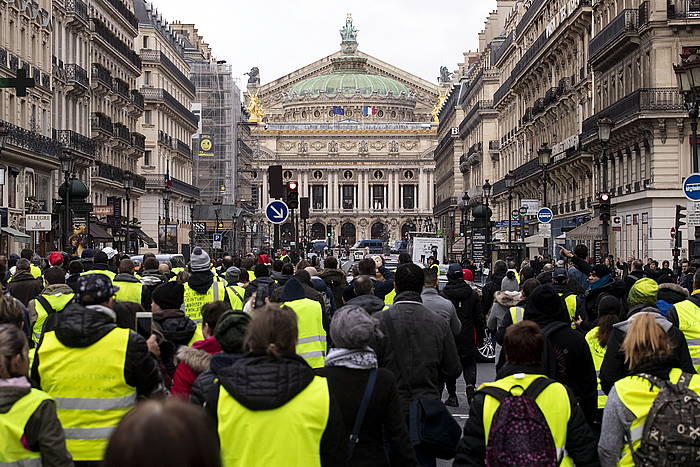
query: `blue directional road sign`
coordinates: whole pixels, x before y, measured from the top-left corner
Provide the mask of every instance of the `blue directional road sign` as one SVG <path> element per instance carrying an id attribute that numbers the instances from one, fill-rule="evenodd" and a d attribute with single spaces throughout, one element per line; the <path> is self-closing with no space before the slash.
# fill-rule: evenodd
<path id="1" fill-rule="evenodd" d="M 551 209 L 547 207 L 542 207 L 537 213 L 537 218 L 540 223 L 546 223 L 544 224 L 550 223 L 553 217 L 553 213 Z"/>
<path id="2" fill-rule="evenodd" d="M 284 223 L 287 219 L 289 215 L 289 209 L 286 203 L 280 200 L 272 200 L 267 206 L 265 211 L 267 220 L 274 224 L 280 224 Z"/>
<path id="3" fill-rule="evenodd" d="M 686 198 L 692 201 L 700 201 L 700 173 L 693 173 L 686 178 L 683 183 L 683 191 Z"/>

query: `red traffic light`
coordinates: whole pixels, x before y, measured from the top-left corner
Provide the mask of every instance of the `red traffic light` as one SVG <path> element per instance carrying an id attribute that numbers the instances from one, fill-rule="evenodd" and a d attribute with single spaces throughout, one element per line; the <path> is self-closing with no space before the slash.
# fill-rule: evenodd
<path id="1" fill-rule="evenodd" d="M 298 183 L 295 181 L 289 181 L 287 185 L 288 190 L 292 191 L 296 191 L 298 187 Z"/>
<path id="2" fill-rule="evenodd" d="M 601 203 L 607 203 L 610 201 L 610 197 L 609 193 L 601 193 L 599 198 Z"/>

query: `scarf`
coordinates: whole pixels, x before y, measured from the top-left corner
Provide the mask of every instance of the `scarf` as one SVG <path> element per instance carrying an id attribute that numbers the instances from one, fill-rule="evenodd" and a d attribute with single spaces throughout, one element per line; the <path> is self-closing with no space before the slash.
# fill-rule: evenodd
<path id="1" fill-rule="evenodd" d="M 591 284 L 590 289 L 592 290 L 596 290 L 601 287 L 605 285 L 610 281 L 610 275 L 606 275 L 601 278 L 595 282 Z"/>
<path id="2" fill-rule="evenodd" d="M 376 354 L 369 346 L 362 349 L 356 349 L 334 348 L 329 351 L 325 359 L 325 367 L 344 367 L 354 369 L 370 369 L 378 367 L 378 362 Z"/>

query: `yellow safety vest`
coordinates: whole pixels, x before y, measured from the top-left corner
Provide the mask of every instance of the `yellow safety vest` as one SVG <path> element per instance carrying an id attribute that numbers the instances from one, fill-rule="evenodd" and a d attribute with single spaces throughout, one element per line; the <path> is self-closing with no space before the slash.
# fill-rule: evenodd
<path id="1" fill-rule="evenodd" d="M 184 271 L 186 269 L 183 267 L 176 267 L 171 269 L 171 272 L 177 276 L 180 272 Z"/>
<path id="2" fill-rule="evenodd" d="M 328 421 L 329 413 L 329 393 L 327 380 L 316 375 L 306 388 L 285 404 L 278 408 L 267 410 L 252 410 L 245 407 L 229 394 L 224 387 L 220 386 L 217 410 L 218 427 L 221 449 L 222 466 L 271 467 L 293 466 L 320 467 L 320 443 Z M 275 440 L 274 444 L 260 442 L 260 440 Z"/>
<path id="3" fill-rule="evenodd" d="M 614 384 L 617 395 L 624 406 L 634 414 L 635 419 L 630 426 L 629 435 L 633 449 L 636 450 L 641 443 L 645 423 L 647 415 L 656 397 L 661 389 L 651 383 L 647 380 L 638 376 L 628 376 L 618 381 Z M 635 466 L 628 443 L 625 442 L 617 466 Z M 700 395 L 700 376 L 693 375 L 689 383 L 689 388 Z M 669 378 L 672 383 L 677 383 L 682 373 L 680 369 L 675 368 L 670 371 Z"/>
<path id="4" fill-rule="evenodd" d="M 678 327 L 683 333 L 685 337 L 693 364 L 697 372 L 700 372 L 700 309 L 691 300 L 684 300 L 674 305 L 678 316 Z"/>
<path id="5" fill-rule="evenodd" d="M 16 401 L 8 412 L 0 414 L 0 465 L 9 465 L 23 467 L 41 467 L 41 453 L 28 450 L 22 443 L 26 424 L 42 402 L 46 400 L 51 400 L 50 396 L 44 392 L 36 389 L 32 389 L 29 393 Z"/>
<path id="6" fill-rule="evenodd" d="M 509 308 L 510 314 L 512 319 L 512 323 L 515 324 L 523 320 L 524 312 L 525 311 L 524 307 L 518 306 L 514 306 Z"/>
<path id="7" fill-rule="evenodd" d="M 40 268 L 39 267 L 34 265 L 35 264 L 30 264 L 30 272 L 35 279 L 37 279 L 41 277 L 42 276 L 42 272 Z"/>
<path id="8" fill-rule="evenodd" d="M 115 273 L 109 270 L 90 270 L 88 271 L 82 272 L 80 275 L 82 276 L 90 274 L 102 274 L 110 278 L 110 280 L 114 280 L 114 279 L 116 275 Z"/>
<path id="9" fill-rule="evenodd" d="M 226 288 L 229 290 L 229 298 L 231 305 L 231 310 L 243 310 L 244 305 L 245 289 L 240 286 L 235 285 Z"/>
<path id="10" fill-rule="evenodd" d="M 435 263 L 434 262 L 431 266 L 430 264 L 430 268 L 432 268 L 436 269 L 438 277 L 440 274 L 440 269 L 439 264 Z"/>
<path id="11" fill-rule="evenodd" d="M 392 289 L 390 292 L 385 295 L 384 300 L 384 304 L 387 305 L 393 305 L 396 294 L 397 294 L 395 289 Z"/>
<path id="12" fill-rule="evenodd" d="M 599 328 L 595 327 L 585 335 L 585 339 L 589 347 L 595 368 L 597 379 L 597 393 L 598 409 L 604 409 L 607 398 L 606 394 L 602 390 L 599 375 L 603 360 L 606 352 L 606 348 L 601 346 L 598 339 L 598 334 Z"/>
<path id="13" fill-rule="evenodd" d="M 184 283 L 184 301 L 181 309 L 185 312 L 186 316 L 192 320 L 197 324 L 196 330 L 191 342 L 193 342 L 204 339 L 202 332 L 202 318 L 201 311 L 203 306 L 212 302 L 225 300 L 226 294 L 225 287 L 219 281 L 214 280 L 207 293 L 200 294 L 190 287 L 188 283 Z"/>
<path id="14" fill-rule="evenodd" d="M 571 405 L 567 391 L 562 384 L 554 382 L 542 391 L 535 401 L 542 412 L 549 427 L 557 452 L 558 458 L 561 458 L 560 466 L 573 466 L 573 462 L 567 454 L 565 450 L 568 424 L 571 414 Z M 490 383 L 485 383 L 480 387 L 494 387 L 502 389 L 516 395 L 522 394 L 532 382 L 543 375 L 526 374 L 521 378 L 516 378 L 515 374 Z M 484 399 L 483 416 L 483 421 L 486 445 L 488 445 L 488 438 L 493 417 L 500 404 L 498 400 L 487 394 Z"/>
<path id="15" fill-rule="evenodd" d="M 298 338 L 296 348 L 296 353 L 303 358 L 313 368 L 320 368 L 324 366 L 327 349 L 326 334 L 323 325 L 322 309 L 320 303 L 314 300 L 307 298 L 292 301 L 282 304 L 291 308 L 297 314 Z"/>
<path id="16" fill-rule="evenodd" d="M 39 342 L 42 332 L 43 326 L 48 315 L 48 312 L 39 301 L 35 299 L 34 301 L 37 318 L 32 330 L 32 339 L 35 343 Z M 42 295 L 53 309 L 54 312 L 60 312 L 72 301 L 75 295 L 74 293 L 57 293 L 59 294 L 46 295 Z"/>
<path id="17" fill-rule="evenodd" d="M 116 292 L 115 297 L 116 300 L 122 302 L 131 302 L 141 304 L 142 300 L 143 284 L 139 282 L 118 281 L 113 281 L 113 284 L 119 287 L 119 291 Z"/>
<path id="18" fill-rule="evenodd" d="M 576 329 L 576 324 L 575 324 L 577 308 L 577 296 L 574 294 L 570 294 L 563 298 L 571 321 L 571 325 L 572 329 Z M 559 297 L 563 297 L 563 293 L 559 293 Z"/>
<path id="19" fill-rule="evenodd" d="M 68 450 L 76 461 L 97 461 L 101 460 L 110 435 L 124 415 L 136 404 L 136 389 L 125 382 L 124 370 L 130 329 L 114 328 L 100 340 L 89 346 L 78 348 L 67 347 L 60 342 L 53 331 L 47 332 L 37 352 L 39 374 L 42 388 L 56 401 L 59 420 L 63 426 Z"/>

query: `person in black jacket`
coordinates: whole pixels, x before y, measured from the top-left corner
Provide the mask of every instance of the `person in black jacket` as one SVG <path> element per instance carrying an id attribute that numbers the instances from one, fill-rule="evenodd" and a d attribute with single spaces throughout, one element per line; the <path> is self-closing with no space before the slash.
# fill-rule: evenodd
<path id="1" fill-rule="evenodd" d="M 485 323 L 481 308 L 480 298 L 474 290 L 464 281 L 462 267 L 458 264 L 450 264 L 447 275 L 448 281 L 441 294 L 453 303 L 461 324 L 461 329 L 456 339 L 456 345 L 463 371 L 463 376 L 465 381 L 467 398 L 470 402 L 474 395 L 477 373 L 476 359 L 477 353 L 477 343 L 482 341 L 485 336 Z M 456 379 L 448 379 L 446 383 L 449 394 L 455 394 Z"/>
<path id="2" fill-rule="evenodd" d="M 642 278 L 635 283 L 628 296 L 629 310 L 626 320 L 616 324 L 609 339 L 599 375 L 602 390 L 608 394 L 615 382 L 629 374 L 629 369 L 625 362 L 625 355 L 622 349 L 622 344 L 632 321 L 635 319 L 635 315 L 640 313 L 653 314 L 657 323 L 665 330 L 673 345 L 673 354 L 674 366 L 692 374 L 696 374 L 684 334 L 670 320 L 661 315 L 656 307 L 658 285 L 652 278 Z M 673 314 L 669 310 L 669 315 Z"/>
<path id="3" fill-rule="evenodd" d="M 335 348 L 331 349 L 326 358 L 325 367 L 315 370 L 318 375 L 326 377 L 331 391 L 336 395 L 342 413 L 346 440 L 350 437 L 370 373 L 374 368 L 377 372 L 375 384 L 359 434 L 359 441 L 347 466 L 358 467 L 418 466 L 400 406 L 396 378 L 389 370 L 377 367 L 377 355 L 371 347 L 381 337 L 378 331 L 378 321 L 369 316 L 367 312 L 358 306 L 347 305 L 337 310 L 333 317 L 330 331 Z"/>
<path id="4" fill-rule="evenodd" d="M 205 408 L 219 426 L 225 426 L 217 431 L 221 437 L 234 430 L 245 435 L 221 440 L 224 465 L 233 465 L 230 456 L 239 455 L 239 464 L 251 465 L 242 448 L 248 444 L 266 442 L 267 455 L 273 465 L 281 465 L 280 459 L 284 459 L 290 465 L 304 465 L 304 460 L 320 455 L 321 465 L 345 465 L 347 440 L 342 414 L 333 390 L 324 378 L 316 376 L 305 360 L 295 353 L 298 332 L 296 314 L 290 308 L 269 304 L 255 310 L 246 333 L 245 347 L 248 352 L 229 366 L 213 370 L 217 380 L 204 395 Z M 320 442 L 313 452 L 284 452 L 286 444 L 273 442 L 278 438 L 287 437 L 293 443 L 303 435 L 308 439 L 314 439 L 320 434 Z M 308 397 L 324 389 L 328 392 L 325 407 Z M 239 406 L 245 407 L 245 420 L 228 416 L 230 409 Z M 285 413 L 284 423 L 268 424 L 271 410 L 277 410 L 277 417 Z M 307 404 L 302 413 L 299 406 L 288 411 L 288 404 L 294 404 L 303 399 Z M 322 413 L 326 421 L 324 427 L 319 427 L 316 421 Z M 271 438 L 263 440 L 258 437 L 260 433 L 273 434 Z M 312 421 L 305 421 L 304 416 L 313 417 Z"/>
<path id="5" fill-rule="evenodd" d="M 542 375 L 542 355 L 545 342 L 544 336 L 535 324 L 529 321 L 522 321 L 509 329 L 504 339 L 504 352 L 508 361 L 496 376 L 502 385 L 509 386 L 521 379 L 523 375 Z M 543 392 L 536 400 L 541 410 L 548 408 L 552 409 L 551 404 L 556 404 L 563 412 L 568 404 L 570 413 L 566 426 L 565 453 L 578 467 L 587 466 L 595 467 L 599 465 L 597 455 L 595 438 L 572 391 L 564 386 L 569 401 L 548 397 Z M 457 447 L 457 452 L 453 465 L 457 467 L 485 465 L 486 441 L 489 435 L 485 432 L 484 407 L 486 397 L 491 397 L 482 392 L 477 392 L 473 402 L 470 406 L 470 414 L 464 426 L 463 436 Z M 511 390 L 517 390 L 513 385 Z"/>
<path id="6" fill-rule="evenodd" d="M 382 264 L 378 269 L 377 264 L 372 258 L 365 258 L 357 264 L 359 275 L 366 275 L 371 277 L 374 282 L 374 295 L 382 299 L 390 292 L 394 289 L 394 274 Z M 343 291 L 343 299 L 345 303 L 355 297 L 352 282 Z M 377 276 L 378 272 L 384 280 L 378 280 Z"/>
<path id="7" fill-rule="evenodd" d="M 602 264 L 596 264 L 590 269 L 588 280 L 590 287 L 583 295 L 578 296 L 577 313 L 580 317 L 582 321 L 578 326 L 585 331 L 592 329 L 592 324 L 597 318 L 597 310 L 601 299 L 607 295 L 611 295 L 617 298 L 621 302 L 623 310 L 627 308 L 626 299 L 626 288 L 624 283 L 619 280 L 614 280 L 608 267 Z"/>
<path id="8" fill-rule="evenodd" d="M 273 280 L 270 276 L 269 268 L 264 264 L 257 264 L 254 269 L 254 272 L 256 279 L 250 282 L 246 288 L 245 287 L 244 303 L 249 300 L 253 293 L 257 292 L 259 286 L 267 286 L 268 297 L 277 286 L 274 279 Z"/>
<path id="9" fill-rule="evenodd" d="M 494 270 L 489 280 L 487 281 L 482 290 L 482 315 L 487 316 L 493 304 L 494 296 L 496 292 L 501 290 L 501 283 L 506 275 L 507 269 L 507 265 L 504 260 L 499 260 L 494 263 Z"/>
<path id="10" fill-rule="evenodd" d="M 548 284 L 536 288 L 528 298 L 525 306 L 524 319 L 533 321 L 539 325 L 545 335 L 549 353 L 553 355 L 556 361 L 556 369 L 550 369 L 548 376 L 569 387 L 580 404 L 589 424 L 594 423 L 597 407 L 597 382 L 595 369 L 589 347 L 582 333 L 571 328 L 571 323 L 564 300 Z M 555 329 L 550 332 L 551 327 Z"/>

